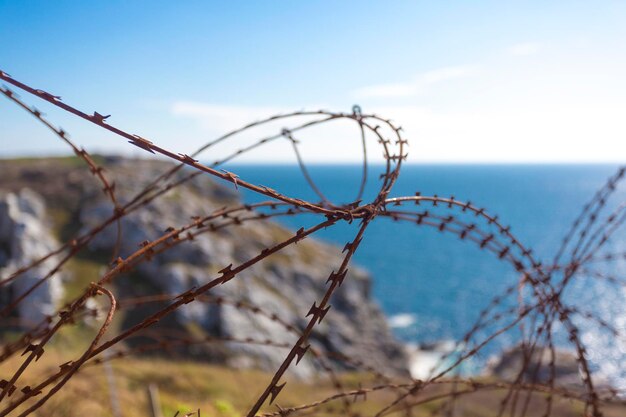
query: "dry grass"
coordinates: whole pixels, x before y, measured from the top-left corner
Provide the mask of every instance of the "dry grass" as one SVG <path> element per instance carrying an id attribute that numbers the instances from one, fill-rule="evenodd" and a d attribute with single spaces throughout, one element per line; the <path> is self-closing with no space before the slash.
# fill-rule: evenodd
<path id="1" fill-rule="evenodd" d="M 158 386 L 163 416 L 172 417 L 178 411 L 182 414 L 200 409 L 203 416 L 229 417 L 240 416 L 251 406 L 250 400 L 270 375 L 265 372 L 250 370 L 240 370 L 190 361 L 153 358 L 125 358 L 111 362 L 115 378 L 116 392 L 124 417 L 144 417 L 150 415 L 146 388 L 151 384 Z M 34 416 L 57 417 L 114 417 L 111 410 L 110 389 L 103 364 L 86 367 L 71 380 L 58 395 L 52 397 L 45 409 L 35 412 Z M 326 378 L 310 382 L 289 380 L 290 387 L 277 402 L 281 407 L 289 407 L 325 398 L 335 393 L 333 385 Z M 504 392 L 485 390 L 460 398 L 455 402 L 456 415 L 468 417 L 495 417 Z M 72 348 L 65 344 L 49 350 L 24 378 L 25 383 L 36 381 L 30 374 L 52 373 L 58 364 L 67 360 Z M 360 396 L 352 405 L 352 412 L 370 414 L 396 398 L 393 392 L 386 391 L 368 395 L 365 403 Z M 369 386 L 376 383 L 370 375 L 358 373 L 345 373 L 340 376 L 346 390 Z M 580 415 L 582 404 L 576 401 L 557 400 L 552 416 L 557 417 Z M 443 405 L 443 401 L 434 401 L 413 409 L 413 417 L 426 417 Z M 341 404 L 337 401 L 315 409 L 315 416 L 334 415 Z M 537 394 L 529 406 L 528 415 L 540 415 L 545 396 Z M 438 387 L 433 387 L 411 398 L 415 401 L 447 391 Z M 622 417 L 626 411 L 623 407 L 610 407 L 605 410 L 605 417 Z M 3 372 L 9 372 L 21 362 L 16 358 L 3 365 Z M 265 406 L 262 411 L 271 412 L 279 410 L 273 406 Z M 404 415 L 401 411 L 391 416 Z"/>

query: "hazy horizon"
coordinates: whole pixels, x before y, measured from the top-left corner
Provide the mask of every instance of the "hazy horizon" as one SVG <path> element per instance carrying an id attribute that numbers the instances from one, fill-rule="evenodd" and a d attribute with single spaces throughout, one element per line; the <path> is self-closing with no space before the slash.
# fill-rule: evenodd
<path id="1" fill-rule="evenodd" d="M 624 164 L 622 161 L 537 161 L 461 161 L 408 161 L 401 164 L 404 166 L 444 166 L 448 165 L 455 166 L 498 166 L 502 165 L 513 166 L 611 166 Z M 278 161 L 274 162 L 261 160 L 257 161 L 252 160 L 250 161 L 238 161 L 226 163 L 218 166 L 228 166 L 232 167 L 241 166 L 298 166 L 298 163 L 293 161 Z M 169 159 L 160 155 L 153 155 L 143 152 L 139 152 L 134 154 L 114 153 L 107 153 L 91 152 L 91 156 L 114 157 L 147 159 L 156 160 L 154 159 L 175 163 Z M 57 154 L 44 154 L 0 155 L 0 160 L 36 159 L 57 158 L 75 157 L 74 153 L 61 153 Z M 355 161 L 335 162 L 314 161 L 305 163 L 308 166 L 347 166 L 362 167 L 363 163 L 360 161 Z M 368 167 L 382 167 L 385 163 L 377 162 L 368 162 Z M 200 156 L 200 162 L 207 162 Z"/>

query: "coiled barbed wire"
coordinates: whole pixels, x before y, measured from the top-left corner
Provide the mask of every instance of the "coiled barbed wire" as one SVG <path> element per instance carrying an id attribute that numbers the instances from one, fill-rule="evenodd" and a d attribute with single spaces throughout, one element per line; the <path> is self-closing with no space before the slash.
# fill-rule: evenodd
<path id="1" fill-rule="evenodd" d="M 117 224 L 117 239 L 108 270 L 90 284 L 78 298 L 2 347 L 0 364 L 23 350 L 24 359 L 16 371 L 0 381 L 0 417 L 15 414 L 23 417 L 39 409 L 83 368 L 153 350 L 200 343 L 225 343 L 258 344 L 285 352 L 283 361 L 248 411 L 246 416 L 295 415 L 342 400 L 342 408 L 324 408 L 324 413 L 353 414 L 349 399 L 367 401 L 367 393 L 390 391 L 396 398 L 371 415 L 381 416 L 393 413 L 408 415 L 426 404 L 437 404 L 432 413 L 453 416 L 457 399 L 481 392 L 504 392 L 496 415 L 528 416 L 531 401 L 539 394 L 545 399 L 542 414 L 549 417 L 554 409 L 554 398 L 565 398 L 583 403 L 583 415 L 601 416 L 603 405 L 624 405 L 621 390 L 597 385 L 578 326 L 579 320 L 589 320 L 615 337 L 623 337 L 618 328 L 588 309 L 567 303 L 562 293 L 572 281 L 586 277 L 624 286 L 624 279 L 599 270 L 596 266 L 626 257 L 622 252 L 600 253 L 626 220 L 626 204 L 621 204 L 606 216 L 607 203 L 621 184 L 626 170 L 622 166 L 588 202 L 567 233 L 551 262 L 544 264 L 532 250 L 518 239 L 498 216 L 468 201 L 434 195 L 390 196 L 407 156 L 407 141 L 394 123 L 375 114 L 364 114 L 357 105 L 348 113 L 324 111 L 302 111 L 273 116 L 236 129 L 206 144 L 190 155 L 161 147 L 148 139 L 113 126 L 102 113 L 88 114 L 62 101 L 60 97 L 34 88 L 0 71 L 0 80 L 110 132 L 142 150 L 178 162 L 122 204 L 103 168 L 85 151 L 70 141 L 66 132 L 47 121 L 42 112 L 28 105 L 7 86 L 0 87 L 0 93 L 36 118 L 72 149 L 98 180 L 111 204 L 111 216 L 86 232 L 76 235 L 54 250 L 0 280 L 0 287 L 9 285 L 30 270 L 61 254 L 61 259 L 42 278 L 0 310 L 0 317 L 5 321 L 34 290 L 60 272 L 64 265 L 112 224 Z M 494 297 L 480 312 L 478 320 L 457 343 L 455 358 L 445 353 L 425 380 L 402 380 L 347 354 L 317 351 L 307 343 L 332 306 L 331 298 L 344 281 L 351 261 L 369 227 L 380 216 L 420 227 L 429 227 L 472 244 L 511 266 L 519 275 L 519 281 Z M 282 216 L 294 217 L 311 214 L 320 217 L 314 225 L 300 229 L 237 265 L 227 264 L 205 284 L 173 296 L 165 294 L 142 300 L 126 300 L 123 294 L 116 294 L 110 285 L 128 271 L 181 244 L 189 244 L 196 236 L 253 222 L 263 222 Z M 276 315 L 244 301 L 233 301 L 211 295 L 211 290 L 236 279 L 241 272 L 329 226 L 360 221 L 357 233 L 343 248 L 340 264 L 330 265 L 324 293 L 308 310 L 306 326 L 299 330 Z M 118 256 L 122 235 L 121 220 L 200 175 L 207 175 L 263 196 L 269 200 L 254 204 L 233 204 L 196 217 L 183 226 L 164 225 L 161 237 L 140 243 L 140 248 L 124 257 Z M 348 203 L 331 202 L 309 173 L 299 147 L 299 134 L 307 129 L 340 120 L 356 124 L 362 148 L 363 169 L 356 197 Z M 196 340 L 158 332 L 157 323 L 186 304 L 200 301 L 221 303 L 265 317 L 280 324 L 285 334 L 293 335 L 291 343 L 268 339 L 207 336 Z M 306 201 L 260 184 L 218 167 L 242 155 L 281 139 L 290 145 L 307 184 L 321 201 Z M 97 316 L 87 305 L 88 299 L 105 296 L 110 307 L 92 341 L 77 359 L 61 364 L 56 372 L 41 376 L 38 384 L 30 386 L 19 384 L 26 370 L 45 353 L 45 347 L 60 330 L 85 316 Z M 453 374 L 456 368 L 513 328 L 521 331 L 522 364 L 513 381 L 485 381 Z M 289 368 L 298 364 L 304 355 L 313 355 L 332 380 L 337 393 L 309 403 L 278 408 L 278 412 L 262 412 L 263 407 L 274 402 L 285 387 L 284 376 Z M 580 369 L 580 387 L 559 386 L 556 376 L 556 326 L 565 329 Z M 263 125 L 297 122 L 256 140 L 207 166 L 198 160 L 205 151 Z M 117 311 L 132 302 L 151 302 L 167 303 L 132 326 L 103 338 Z M 368 144 L 380 146 L 385 162 L 378 191 L 371 199 L 363 201 L 368 174 Z M 353 390 L 344 387 L 332 366 L 333 360 L 375 376 L 374 385 Z M 125 349 L 123 343 L 136 335 L 152 335 L 156 342 Z M 548 380 L 537 379 L 541 366 L 548 368 Z M 101 353 L 108 350 L 117 352 L 105 358 Z M 517 294 L 517 305 L 506 304 Z"/>

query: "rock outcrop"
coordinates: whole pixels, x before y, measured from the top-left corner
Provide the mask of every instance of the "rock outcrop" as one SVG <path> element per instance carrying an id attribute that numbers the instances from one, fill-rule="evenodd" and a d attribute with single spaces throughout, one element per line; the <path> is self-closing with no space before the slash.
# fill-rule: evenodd
<path id="1" fill-rule="evenodd" d="M 555 383 L 562 386 L 582 386 L 581 379 L 580 366 L 576 356 L 573 352 L 555 349 L 553 359 L 551 350 L 547 347 L 537 345 L 530 356 L 527 349 L 522 349 L 521 346 L 516 346 L 491 359 L 487 365 L 485 372 L 487 376 L 494 376 L 503 381 L 515 381 L 521 373 L 521 381 L 529 383 L 539 383 L 548 384 L 553 377 Z M 549 365 L 553 360 L 553 366 Z"/>
<path id="2" fill-rule="evenodd" d="M 50 226 L 46 222 L 47 217 L 45 203 L 41 197 L 28 188 L 24 188 L 18 192 L 6 192 L 0 194 L 0 276 L 4 278 L 44 256 L 59 246 L 58 241 L 51 235 Z M 9 323 L 9 327 L 18 324 L 22 327 L 27 328 L 34 326 L 43 320 L 46 315 L 50 315 L 54 313 L 63 293 L 61 275 L 57 274 L 46 280 L 42 280 L 49 270 L 53 268 L 57 259 L 53 257 L 30 269 L 8 285 L 0 287 L 0 306 L 7 305 L 13 300 L 27 293 L 31 287 L 41 281 L 40 285 L 30 292 L 24 302 L 17 305 L 17 323 Z"/>
<path id="3" fill-rule="evenodd" d="M 323 297 L 327 275 L 341 264 L 340 249 L 307 239 L 289 247 L 244 271 L 226 285 L 221 285 L 208 293 L 212 298 L 187 304 L 159 324 L 160 331 L 174 335 L 211 336 L 240 339 L 270 340 L 275 343 L 293 343 L 297 336 L 271 315 L 275 315 L 298 331 L 303 330 L 307 322 L 306 315 L 312 304 Z M 157 294 L 177 295 L 219 276 L 218 271 L 230 264 L 237 265 L 294 233 L 271 221 L 252 221 L 203 235 L 154 257 L 150 262 L 140 263 L 135 270 L 115 280 L 116 293 L 128 298 Z M 317 326 L 310 340 L 313 347 L 331 357 L 336 354 L 348 356 L 385 371 L 406 372 L 407 361 L 403 346 L 392 337 L 385 318 L 370 295 L 370 277 L 361 269 L 352 266 L 345 280 L 331 300 L 332 308 L 322 323 Z M 0 181 L 0 189 L 15 190 L 27 186 L 38 192 L 65 221 L 54 226 L 65 239 L 77 232 L 83 232 L 100 223 L 112 213 L 112 205 L 101 192 L 101 186 L 76 161 L 35 160 L 26 164 L 0 160 L 0 168 L 5 175 Z M 142 241 L 157 239 L 168 226 L 178 227 L 190 222 L 191 216 L 203 216 L 218 208 L 239 204 L 235 189 L 220 186 L 206 176 L 198 176 L 183 187 L 179 187 L 123 219 L 120 254 L 124 256 L 134 252 Z M 287 350 L 259 345 L 228 342 L 220 345 L 191 345 L 180 348 L 178 353 L 232 365 L 274 370 L 285 357 Z M 167 162 L 110 158 L 106 160 L 107 174 L 115 181 L 117 198 L 123 203 L 172 165 Z M 90 258 L 108 259 L 117 241 L 117 226 L 111 225 L 96 237 L 89 246 Z M 125 309 L 124 326 L 130 326 L 147 313 L 164 305 L 156 303 L 146 303 Z M 308 358 L 292 369 L 305 378 L 320 368 L 319 364 Z M 238 307 L 236 301 L 259 307 L 267 314 L 256 314 L 253 310 Z M 43 204 L 38 204 L 32 217 L 44 219 Z M 175 182 L 189 173 L 182 171 L 170 182 Z M 51 245 L 42 246 L 35 254 L 43 254 Z M 21 260 L 20 255 L 13 251 L 8 257 Z M 215 296 L 234 303 L 215 302 Z M 40 228 L 36 232 L 42 236 L 47 233 Z"/>

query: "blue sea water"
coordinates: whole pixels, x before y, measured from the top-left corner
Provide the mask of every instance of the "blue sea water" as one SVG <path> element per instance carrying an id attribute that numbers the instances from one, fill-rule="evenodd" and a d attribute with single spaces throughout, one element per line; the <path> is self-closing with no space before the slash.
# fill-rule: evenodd
<path id="1" fill-rule="evenodd" d="M 355 263 L 366 268 L 373 275 L 373 295 L 389 318 L 397 336 L 405 341 L 423 343 L 460 338 L 475 322 L 481 309 L 496 295 L 520 278 L 511 266 L 471 243 L 427 227 L 378 218 L 367 230 L 354 259 Z M 532 248 L 539 259 L 550 262 L 571 224 L 584 205 L 617 169 L 617 165 L 406 165 L 389 197 L 414 195 L 417 190 L 423 195 L 453 196 L 458 200 L 468 200 L 498 216 L 525 245 Z M 588 309 L 621 327 L 626 327 L 626 311 L 623 291 L 600 280 L 583 280 L 573 283 L 566 296 L 573 302 L 586 304 Z M 316 201 L 320 200 L 309 187 L 297 166 L 232 165 L 228 167 L 243 179 L 270 187 L 289 196 Z M 361 167 L 356 165 L 314 165 L 307 168 L 323 193 L 333 202 L 352 202 L 357 194 L 361 176 Z M 590 351 L 590 355 L 613 355 L 615 360 L 607 361 L 607 366 L 615 366 L 616 355 L 626 353 L 626 347 L 596 332 L 597 326 L 580 324 L 588 327 L 583 334 L 589 344 L 598 346 Z M 341 225 L 320 231 L 316 237 L 340 246 L 353 239 L 357 229 L 356 222 L 352 225 Z M 370 167 L 365 200 L 373 198 L 381 184 L 378 174 L 382 172 L 382 167 Z M 280 218 L 280 222 L 294 229 L 321 221 L 319 217 L 307 215 L 303 217 Z M 619 232 L 602 253 L 626 251 L 624 235 Z M 626 273 L 626 263 L 621 260 L 597 267 L 614 275 Z M 515 334 L 506 334 L 492 344 L 499 347 L 515 344 Z M 261 201 L 265 198 L 246 191 L 243 197 L 249 202 Z M 626 200 L 626 186 L 615 194 L 616 205 Z"/>

